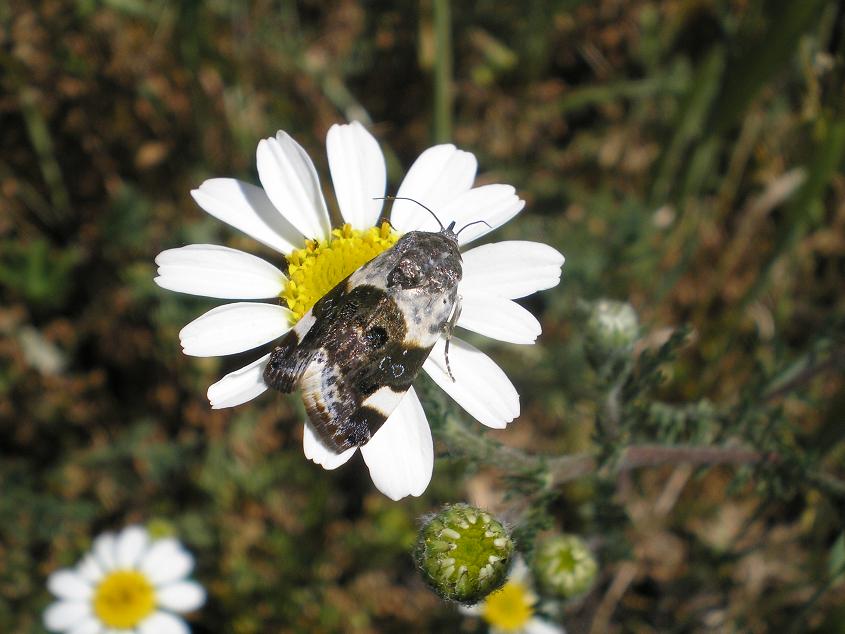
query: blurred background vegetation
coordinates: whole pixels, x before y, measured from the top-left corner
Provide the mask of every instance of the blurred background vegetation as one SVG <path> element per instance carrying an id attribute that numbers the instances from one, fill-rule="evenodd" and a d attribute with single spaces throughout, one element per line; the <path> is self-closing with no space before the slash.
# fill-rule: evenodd
<path id="1" fill-rule="evenodd" d="M 536 347 L 484 344 L 510 374 L 522 396 L 522 416 L 496 439 L 520 449 L 570 453 L 596 447 L 597 377 L 585 359 L 581 301 L 610 297 L 633 303 L 646 333 L 637 350 L 652 350 L 682 325 L 690 329 L 652 394 L 666 409 L 648 414 L 630 437 L 714 441 L 732 430 L 752 448 L 793 453 L 792 471 L 670 465 L 623 472 L 618 478 L 583 478 L 557 490 L 545 522 L 591 539 L 601 562 L 601 575 L 591 593 L 565 607 L 569 632 L 845 632 L 845 546 L 841 542 L 845 503 L 838 481 L 806 482 L 807 469 L 845 477 L 845 384 L 842 379 L 845 260 L 845 99 L 843 65 L 845 6 L 831 0 L 581 0 L 449 2 L 160 0 L 6 0 L 0 11 L 0 632 L 40 633 L 48 573 L 76 561 L 98 532 L 134 522 L 164 521 L 193 551 L 210 598 L 192 623 L 195 632 L 478 632 L 484 627 L 436 598 L 417 577 L 409 553 L 420 516 L 447 501 L 469 500 L 508 517 L 514 487 L 495 469 L 467 460 L 440 441 L 434 479 L 424 497 L 393 503 L 374 490 L 361 459 L 328 473 L 304 459 L 296 401 L 273 394 L 234 410 L 210 411 L 206 385 L 252 358 L 198 359 L 181 355 L 177 332 L 213 302 L 160 291 L 152 282 L 157 252 L 192 242 L 222 243 L 256 252 L 256 245 L 200 212 L 187 193 L 209 176 L 236 176 L 255 182 L 256 141 L 284 128 L 304 145 L 325 175 L 324 136 L 332 122 L 364 120 L 386 149 L 393 190 L 415 155 L 434 142 L 448 140 L 478 154 L 483 181 L 513 183 L 528 202 L 526 211 L 494 238 L 544 240 L 568 256 L 562 284 L 525 302 L 542 320 L 544 332 Z M 742 427 L 725 419 L 714 433 L 698 415 L 724 406 L 742 412 Z"/>

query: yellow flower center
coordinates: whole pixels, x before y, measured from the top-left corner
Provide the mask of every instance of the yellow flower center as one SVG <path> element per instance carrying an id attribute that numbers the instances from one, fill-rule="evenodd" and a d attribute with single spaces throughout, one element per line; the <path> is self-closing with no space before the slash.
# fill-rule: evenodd
<path id="1" fill-rule="evenodd" d="M 373 227 L 362 231 L 354 229 L 347 223 L 338 229 L 334 229 L 328 240 L 309 240 L 304 248 L 296 250 L 287 257 L 289 268 L 288 275 L 289 281 L 281 295 L 292 312 L 294 324 L 321 298 L 335 286 L 358 268 L 395 244 L 399 237 L 385 221 L 380 227 Z"/>
<path id="2" fill-rule="evenodd" d="M 93 608 L 96 615 L 107 627 L 120 629 L 133 628 L 154 611 L 156 605 L 154 588 L 145 575 L 133 570 L 116 570 L 107 575 L 99 584 L 96 589 L 93 600 Z"/>
<path id="3" fill-rule="evenodd" d="M 490 594 L 484 601 L 482 617 L 493 627 L 506 632 L 519 632 L 533 616 L 534 612 L 533 607 L 537 597 L 522 583 L 515 581 L 509 581 L 501 589 Z"/>

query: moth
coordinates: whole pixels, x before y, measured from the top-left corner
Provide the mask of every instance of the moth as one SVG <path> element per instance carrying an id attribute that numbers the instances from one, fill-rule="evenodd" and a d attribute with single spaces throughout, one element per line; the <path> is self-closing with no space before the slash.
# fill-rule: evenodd
<path id="1" fill-rule="evenodd" d="M 462 277 L 462 264 L 454 222 L 445 228 L 439 220 L 439 232 L 413 231 L 405 234 L 390 248 L 356 270 L 320 299 L 283 338 L 271 354 L 263 375 L 266 384 L 284 393 L 299 389 L 310 422 L 325 445 L 338 453 L 353 447 L 365 445 L 384 423 L 397 406 L 417 375 L 439 337 L 446 333 L 448 370 L 448 339 L 460 313 L 458 285 Z"/>

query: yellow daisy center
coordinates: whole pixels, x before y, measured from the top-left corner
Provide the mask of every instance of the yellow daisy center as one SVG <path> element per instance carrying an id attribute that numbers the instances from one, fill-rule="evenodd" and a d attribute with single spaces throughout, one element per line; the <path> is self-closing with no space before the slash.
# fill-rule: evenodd
<path id="1" fill-rule="evenodd" d="M 533 606 L 537 597 L 522 583 L 515 581 L 509 581 L 501 589 L 490 594 L 484 602 L 482 615 L 485 620 L 493 627 L 506 632 L 519 632 L 533 616 L 534 612 Z"/>
<path id="2" fill-rule="evenodd" d="M 295 324 L 316 302 L 335 286 L 358 268 L 395 244 L 399 237 L 386 221 L 380 226 L 362 230 L 353 229 L 348 223 L 333 231 L 327 240 L 309 240 L 304 248 L 296 250 L 287 257 L 289 267 L 288 274 L 289 281 L 281 295 L 292 312 Z"/>
<path id="3" fill-rule="evenodd" d="M 131 570 L 116 570 L 107 575 L 97 586 L 93 599 L 93 611 L 102 623 L 111 628 L 125 629 L 134 627 L 155 610 L 155 593 L 154 588 L 145 575 L 137 571 Z"/>

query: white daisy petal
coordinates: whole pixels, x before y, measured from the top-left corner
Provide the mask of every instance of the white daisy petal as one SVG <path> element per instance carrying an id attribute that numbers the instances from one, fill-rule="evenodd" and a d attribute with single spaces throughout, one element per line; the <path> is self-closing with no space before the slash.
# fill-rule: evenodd
<path id="1" fill-rule="evenodd" d="M 116 543 L 116 563 L 119 568 L 134 568 L 143 554 L 149 542 L 147 531 L 139 526 L 129 526 L 123 530 L 117 538 Z"/>
<path id="2" fill-rule="evenodd" d="M 450 367 L 455 378 L 454 382 L 447 372 L 444 352 L 445 342 L 442 338 L 435 344 L 423 368 L 436 383 L 473 417 L 483 424 L 493 428 L 502 428 L 519 415 L 519 396 L 511 382 L 498 365 L 487 356 L 466 342 L 456 337 L 452 337 L 449 352 Z"/>
<path id="3" fill-rule="evenodd" d="M 242 251 L 218 245 L 204 244 L 196 244 L 164 251 L 157 256 L 158 276 L 153 280 L 161 287 L 173 291 L 223 299 L 268 299 L 278 297 L 285 285 L 286 277 L 279 269 L 262 259 Z"/>
<path id="4" fill-rule="evenodd" d="M 326 142 L 329 166 L 339 208 L 344 221 L 350 224 L 354 229 L 363 230 L 374 226 L 378 221 L 384 200 L 374 198 L 384 196 L 386 183 L 386 168 L 384 158 L 377 141 L 359 122 L 355 121 L 347 125 L 333 125 L 328 131 Z"/>
<path id="5" fill-rule="evenodd" d="M 76 571 L 68 569 L 63 569 L 55 572 L 49 576 L 47 585 L 49 590 L 56 596 L 61 599 L 76 600 L 86 600 L 93 594 L 93 587 Z"/>
<path id="6" fill-rule="evenodd" d="M 156 591 L 156 600 L 158 605 L 163 608 L 172 611 L 182 613 L 193 611 L 202 606 L 205 601 L 206 595 L 204 589 L 198 583 L 191 581 L 183 581 L 170 584 L 160 587 Z"/>
<path id="7" fill-rule="evenodd" d="M 157 611 L 140 623 L 137 629 L 138 634 L 190 634 L 190 630 L 184 620 L 171 614 L 165 612 Z"/>
<path id="8" fill-rule="evenodd" d="M 91 616 L 77 624 L 66 633 L 69 634 L 101 634 L 103 631 L 103 627 L 98 619 L 92 616 Z"/>
<path id="9" fill-rule="evenodd" d="M 527 622 L 523 628 L 524 634 L 565 634 L 566 631 L 563 627 L 555 625 L 539 618 L 532 618 Z"/>
<path id="10" fill-rule="evenodd" d="M 260 187 L 233 178 L 216 178 L 204 181 L 198 189 L 192 190 L 191 194 L 195 200 L 207 213 L 241 231 L 256 240 L 286 255 L 304 244 L 303 234 L 280 214 L 267 195 Z"/>
<path id="11" fill-rule="evenodd" d="M 257 150 L 257 168 L 261 182 L 267 195 L 277 209 L 302 235 L 312 239 L 323 239 L 329 236 L 330 226 L 328 213 L 316 170 L 306 151 L 291 137 L 280 130 L 274 138 L 267 138 L 259 142 Z"/>
<path id="12" fill-rule="evenodd" d="M 210 310 L 185 326 L 179 334 L 184 353 L 193 356 L 219 356 L 237 353 L 249 350 L 280 337 L 290 329 L 293 314 L 287 308 L 273 304 L 246 302 L 238 302 L 223 305 Z"/>
<path id="13" fill-rule="evenodd" d="M 459 612 L 466 615 L 473 616 L 481 616 L 483 612 L 483 602 L 473 605 L 467 606 L 458 604 L 457 608 Z"/>
<path id="14" fill-rule="evenodd" d="M 508 576 L 508 580 L 518 582 L 530 587 L 531 583 L 531 575 L 530 570 L 524 560 L 521 556 L 517 556 L 514 560 Z"/>
<path id="15" fill-rule="evenodd" d="M 480 334 L 502 341 L 518 344 L 533 344 L 541 332 L 541 326 L 538 320 L 527 310 L 512 300 L 484 293 L 463 293 L 461 297 L 461 311 L 457 325 Z"/>
<path id="16" fill-rule="evenodd" d="M 188 575 L 193 568 L 194 562 L 193 557 L 181 545 L 178 541 L 172 538 L 165 538 L 154 541 L 139 565 L 139 570 L 146 575 L 152 584 L 156 586 L 168 584 L 181 579 Z"/>
<path id="17" fill-rule="evenodd" d="M 263 380 L 263 373 L 271 353 L 268 353 L 254 362 L 228 374 L 208 388 L 207 396 L 213 409 L 219 409 L 233 407 L 254 399 L 269 388 Z"/>
<path id="18" fill-rule="evenodd" d="M 344 464 L 351 458 L 357 447 L 350 448 L 338 454 L 324 444 L 320 439 L 310 422 L 306 421 L 304 426 L 303 437 L 303 450 L 306 457 L 327 470 L 332 470 L 337 468 Z"/>
<path id="19" fill-rule="evenodd" d="M 471 153 L 459 150 L 451 144 L 433 146 L 422 153 L 408 171 L 399 188 L 396 196 L 410 198 L 430 208 L 444 224 L 448 224 L 440 213 L 445 205 L 471 188 L 476 175 L 477 163 L 475 156 Z M 410 201 L 396 200 L 393 204 L 390 221 L 400 234 L 417 229 L 435 231 L 439 229 L 437 222 L 432 216 L 418 205 Z"/>
<path id="20" fill-rule="evenodd" d="M 521 211 L 526 203 L 515 194 L 515 190 L 511 185 L 491 184 L 472 189 L 454 199 L 443 208 L 440 220 L 445 224 L 455 221 L 456 231 L 460 231 L 459 244 L 464 245 L 486 234 L 505 223 Z M 476 223 L 464 229 L 470 223 Z"/>
<path id="21" fill-rule="evenodd" d="M 45 610 L 44 617 L 44 625 L 48 630 L 59 631 L 70 629 L 76 625 L 91 614 L 91 610 L 90 603 L 86 601 L 59 601 L 52 604 Z"/>
<path id="22" fill-rule="evenodd" d="M 106 572 L 113 570 L 116 566 L 115 539 L 114 534 L 108 532 L 100 535 L 94 541 L 92 550 L 97 559 L 97 562 L 102 570 Z"/>
<path id="23" fill-rule="evenodd" d="M 104 572 L 102 568 L 99 564 L 96 557 L 92 553 L 88 553 L 83 558 L 76 568 L 77 573 L 87 582 L 91 584 L 97 583 L 103 576 Z"/>
<path id="24" fill-rule="evenodd" d="M 369 469 L 372 480 L 378 489 L 393 500 L 398 500 L 409 495 L 418 496 L 423 493 L 431 480 L 433 465 L 433 445 L 431 433 L 423 408 L 413 388 L 409 388 L 407 393 L 387 420 L 366 445 L 360 449 Z"/>
<path id="25" fill-rule="evenodd" d="M 558 284 L 565 259 L 557 250 L 545 244 L 527 241 L 505 241 L 479 246 L 462 253 L 463 278 L 460 287 L 470 292 L 487 292 L 511 299 L 523 297 L 538 291 L 554 287 Z"/>

